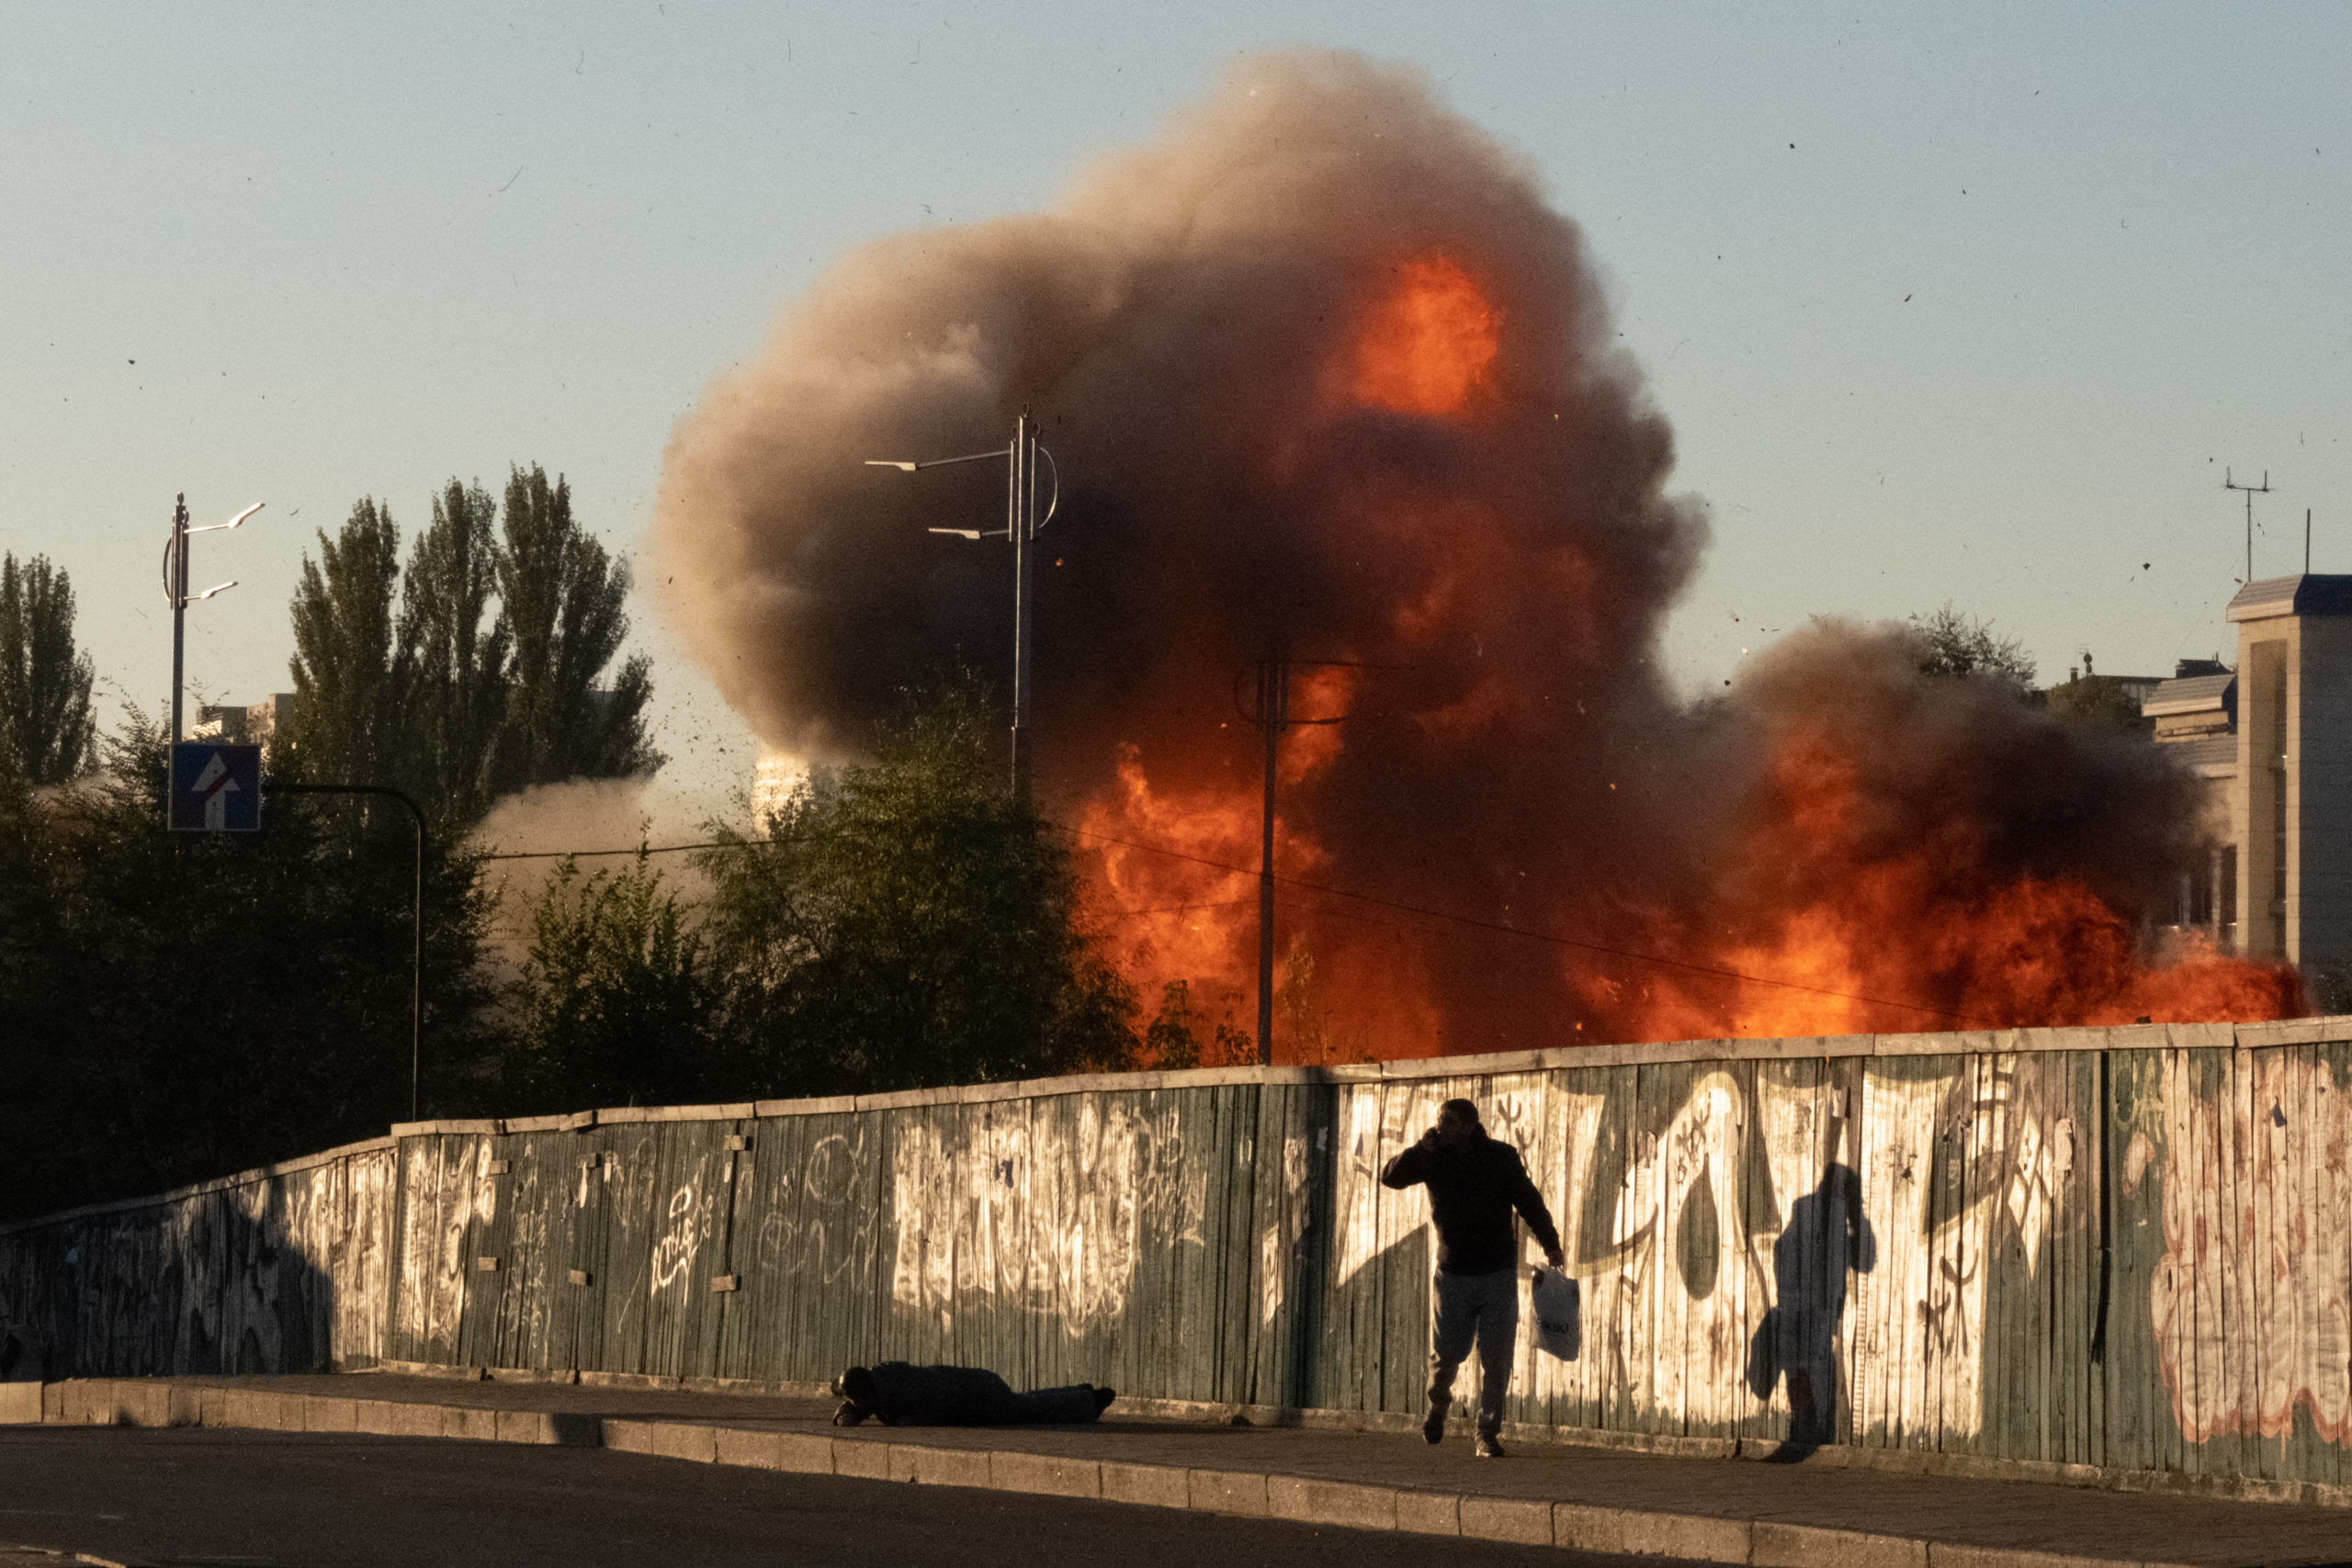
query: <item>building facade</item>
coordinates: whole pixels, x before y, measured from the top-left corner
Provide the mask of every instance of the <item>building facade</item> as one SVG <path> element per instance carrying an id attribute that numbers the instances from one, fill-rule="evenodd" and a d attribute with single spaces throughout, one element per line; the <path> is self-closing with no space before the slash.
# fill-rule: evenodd
<path id="1" fill-rule="evenodd" d="M 2235 669 L 2191 660 L 2143 703 L 2158 744 L 2179 748 L 2181 759 L 2208 782 L 2208 825 L 2217 846 L 2210 864 L 2184 881 L 2176 925 L 2205 931 L 2224 949 L 2316 969 L 2342 966 L 2352 958 L 2352 575 L 2305 574 L 2250 582 L 2232 599 L 2226 615 L 2237 631 Z"/>
<path id="2" fill-rule="evenodd" d="M 260 745 L 269 749 L 279 732 L 289 726 L 296 700 L 295 694 L 282 693 L 253 705 L 204 705 L 198 706 L 196 720 L 187 732 L 190 739 Z"/>

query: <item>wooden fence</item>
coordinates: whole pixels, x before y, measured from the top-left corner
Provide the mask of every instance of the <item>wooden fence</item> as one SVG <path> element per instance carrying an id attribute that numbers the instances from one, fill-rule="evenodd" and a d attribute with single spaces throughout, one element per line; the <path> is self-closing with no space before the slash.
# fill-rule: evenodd
<path id="1" fill-rule="evenodd" d="M 2103 1466 L 2352 1484 L 2352 1020 L 1618 1046 L 1330 1069 L 1245 1069 L 1071 1079 L 876 1097 L 397 1127 L 391 1138 L 180 1192 L 0 1228 L 0 1378 L 320 1369 L 401 1361 L 800 1382 L 887 1358 L 992 1365 L 1018 1385 L 1093 1381 L 1154 1399 L 1417 1414 L 1423 1386 L 1430 1258 L 1423 1193 L 1381 1189 L 1376 1172 L 1456 1094 L 1481 1103 L 1492 1133 L 1517 1145 L 1554 1207 L 1585 1303 L 1584 1355 L 1568 1364 L 1521 1350 L 1510 1416 L 1533 1425 L 1681 1437 L 1778 1438 Z"/>

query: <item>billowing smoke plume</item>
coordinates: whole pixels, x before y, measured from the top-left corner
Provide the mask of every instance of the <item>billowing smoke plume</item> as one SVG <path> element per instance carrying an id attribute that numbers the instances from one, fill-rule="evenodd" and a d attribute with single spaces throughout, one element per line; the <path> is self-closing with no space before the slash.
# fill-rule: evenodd
<path id="1" fill-rule="evenodd" d="M 492 975 L 502 982 L 519 973 L 532 942 L 534 914 L 568 852 L 616 850 L 696 841 L 706 837 L 708 823 L 694 800 L 650 775 L 605 779 L 577 779 L 530 786 L 495 800 L 470 836 L 470 847 L 482 853 L 534 857 L 487 862 L 485 886 L 494 899 L 487 951 Z M 666 890 L 692 902 L 708 895 L 708 882 L 687 856 L 665 856 L 653 863 Z M 581 877 L 623 871 L 632 863 L 629 857 L 598 852 L 575 862 Z"/>
<path id="2" fill-rule="evenodd" d="M 1003 473 L 985 464 L 909 476 L 861 464 L 999 446 L 1023 406 L 1036 410 L 1065 484 L 1041 565 L 1035 657 L 1040 801 L 1073 829 L 1138 976 L 1238 996 L 1253 983 L 1251 881 L 1201 863 L 1253 864 L 1261 743 L 1235 699 L 1272 648 L 1296 660 L 1291 716 L 1342 722 L 1290 730 L 1283 745 L 1281 851 L 1284 887 L 1285 1016 L 1296 1053 L 1326 1056 L 1489 1049 L 1634 1035 L 1836 1027 L 1943 1028 L 1984 1008 L 2041 1010 L 1989 1021 L 2058 1021 L 2139 1005 L 2134 928 L 2194 849 L 2190 784 L 2143 750 L 2075 738 L 1986 687 L 1920 678 L 1892 632 L 1824 629 L 1790 641 L 1720 705 L 1679 708 L 1656 671 L 1657 632 L 1707 537 L 1701 508 L 1667 493 L 1672 437 L 1616 338 L 1577 228 L 1548 208 L 1526 163 L 1438 104 L 1421 73 L 1320 52 L 1253 57 L 1153 144 L 1095 164 L 1050 213 L 890 238 L 848 255 L 782 318 L 763 355 L 719 380 L 676 433 L 663 479 L 657 539 L 681 632 L 766 740 L 808 754 L 854 748 L 875 719 L 944 668 L 1006 669 L 1011 550 L 929 536 L 927 526 L 1001 527 Z M 2000 948 L 1955 943 L 1948 927 L 2045 894 L 2105 934 L 2097 995 L 1986 996 Z M 1726 968 L 1804 983 L 1805 991 L 1722 979 Z M 1873 921 L 1846 922 L 1871 874 Z"/>

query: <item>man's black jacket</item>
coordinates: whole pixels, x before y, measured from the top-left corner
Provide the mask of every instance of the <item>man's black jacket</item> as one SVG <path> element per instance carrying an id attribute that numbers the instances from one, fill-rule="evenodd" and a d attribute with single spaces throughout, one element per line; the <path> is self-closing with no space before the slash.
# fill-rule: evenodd
<path id="1" fill-rule="evenodd" d="M 1385 1186 L 1398 1190 L 1426 1182 L 1439 1240 L 1438 1270 L 1461 1274 L 1488 1273 L 1513 1267 L 1518 1259 L 1512 1212 L 1515 1208 L 1547 1251 L 1560 1248 L 1558 1235 L 1546 1205 L 1526 1172 L 1517 1150 L 1477 1129 L 1458 1149 L 1441 1146 L 1433 1131 L 1390 1160 L 1379 1178 Z"/>

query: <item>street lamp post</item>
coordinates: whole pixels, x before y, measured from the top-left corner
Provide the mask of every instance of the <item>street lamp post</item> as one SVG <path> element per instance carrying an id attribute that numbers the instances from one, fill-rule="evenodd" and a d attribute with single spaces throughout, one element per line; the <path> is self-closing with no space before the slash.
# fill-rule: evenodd
<path id="1" fill-rule="evenodd" d="M 1034 603 L 1034 546 L 1036 535 L 1051 521 L 1058 503 L 1058 468 L 1049 451 L 1037 440 L 1037 425 L 1025 406 L 1018 418 L 1010 447 L 944 458 L 916 460 L 868 459 L 865 466 L 888 468 L 910 473 L 934 467 L 1001 458 L 1009 460 L 1007 526 L 1003 531 L 933 527 L 927 531 L 976 542 L 983 538 L 1009 537 L 1013 544 L 1015 574 L 1012 750 L 1012 783 L 1015 796 L 1026 801 L 1031 793 L 1032 739 L 1028 719 L 1032 694 L 1030 657 Z M 1037 459 L 1042 457 L 1051 474 L 1052 490 L 1044 516 L 1036 515 Z"/>
<path id="2" fill-rule="evenodd" d="M 184 492 L 177 496 L 171 534 L 164 559 L 164 584 L 173 610 L 172 741 L 175 744 L 184 738 L 182 698 L 183 687 L 185 609 L 189 604 L 209 598 L 237 584 L 234 579 L 193 594 L 188 592 L 188 537 L 195 533 L 235 529 L 266 503 L 254 503 L 225 524 L 190 528 Z"/>

